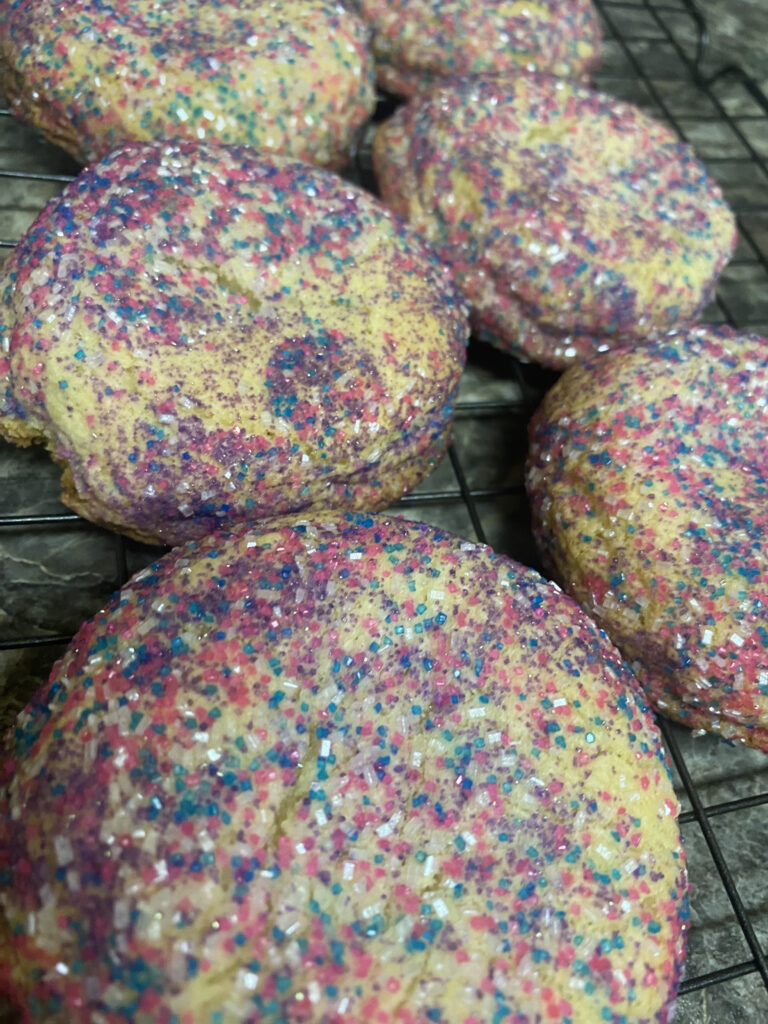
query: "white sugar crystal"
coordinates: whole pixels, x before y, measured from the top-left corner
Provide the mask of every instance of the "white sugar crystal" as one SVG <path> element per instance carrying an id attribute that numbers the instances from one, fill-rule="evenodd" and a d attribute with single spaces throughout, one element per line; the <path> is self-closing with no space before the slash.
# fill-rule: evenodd
<path id="1" fill-rule="evenodd" d="M 432 904 L 433 908 L 438 917 L 442 919 L 448 916 L 449 911 L 446 904 L 442 898 L 436 898 Z"/>
<path id="2" fill-rule="evenodd" d="M 57 863 L 61 866 L 71 863 L 74 859 L 74 852 L 70 841 L 67 837 L 57 834 L 54 838 L 54 846 Z"/>

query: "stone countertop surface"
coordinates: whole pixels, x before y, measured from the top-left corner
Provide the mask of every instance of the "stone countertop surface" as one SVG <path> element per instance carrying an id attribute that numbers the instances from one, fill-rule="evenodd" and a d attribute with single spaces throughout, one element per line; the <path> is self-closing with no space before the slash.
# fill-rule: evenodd
<path id="1" fill-rule="evenodd" d="M 763 0 L 696 0 L 697 6 L 706 20 L 709 37 L 709 45 L 704 67 L 710 72 L 725 64 L 736 62 L 758 81 L 764 93 L 768 93 L 768 4 Z"/>
<path id="2" fill-rule="evenodd" d="M 768 157 L 768 114 L 741 83 L 729 76 L 705 89 L 693 80 L 684 61 L 695 53 L 697 31 L 683 0 L 605 0 L 599 3 L 606 25 L 603 66 L 595 81 L 605 91 L 631 100 L 673 122 L 698 151 L 741 216 L 743 232 L 737 256 L 722 277 L 717 299 L 702 319 L 725 321 L 768 335 L 768 179 L 763 161 Z M 83 619 L 97 611 L 124 577 L 150 561 L 158 552 L 77 520 L 58 502 L 58 470 L 40 449 L 17 449 L 0 441 L 0 640 L 29 639 L 29 644 L 0 651 L 1 721 L 43 682 L 64 645 L 47 639 L 71 635 Z M 392 512 L 432 522 L 466 537 L 483 540 L 525 562 L 535 564 L 522 485 L 526 415 L 548 379 L 533 369 L 521 370 L 499 354 L 477 346 L 463 383 L 455 431 L 454 455 Z M 752 958 L 697 820 L 684 820 L 683 827 L 692 887 L 692 917 L 687 972 L 688 979 Z M 768 949 L 768 803 L 757 803 L 712 816 L 712 828 L 759 941 Z M 672 726 L 671 734 L 705 807 L 768 794 L 768 757 Z M 710 40 L 703 67 L 708 75 L 726 63 L 739 62 L 768 92 L 768 4 L 763 0 L 698 0 L 708 21 Z M 683 995 L 677 1004 L 676 1024 L 762 1024 L 768 1020 L 768 988 L 755 972 Z M 67 176 L 78 170 L 69 158 L 8 117 L 0 117 L 0 168 L 25 173 L 40 171 Z M 62 184 L 22 177 L 0 178 L 0 239 L 13 243 Z M 63 516 L 40 523 L 17 523 L 7 517 Z M 691 803 L 674 771 L 685 812 Z M 461 500 L 467 487 L 473 501 Z"/>

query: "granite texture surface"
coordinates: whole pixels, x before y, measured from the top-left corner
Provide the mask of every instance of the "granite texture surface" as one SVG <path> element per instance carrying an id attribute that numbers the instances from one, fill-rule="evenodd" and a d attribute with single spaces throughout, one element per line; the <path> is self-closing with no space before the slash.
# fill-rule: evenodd
<path id="1" fill-rule="evenodd" d="M 768 335 L 768 175 L 763 161 L 768 157 L 768 113 L 736 76 L 725 76 L 706 87 L 692 77 L 688 63 L 696 55 L 697 27 L 684 0 L 597 0 L 605 21 L 604 61 L 595 82 L 607 92 L 631 100 L 673 123 L 704 159 L 740 215 L 742 237 L 736 257 L 724 273 L 717 296 L 703 319 L 731 322 Z M 69 516 L 59 502 L 58 470 L 41 449 L 18 449 L 0 442 L 0 642 L 0 725 L 7 723 L 14 710 L 45 679 L 63 644 L 55 638 L 70 635 L 84 618 L 96 612 L 123 578 L 151 560 L 158 551 L 127 541 Z M 549 378 L 531 367 L 522 371 L 510 360 L 477 345 L 461 387 L 453 452 L 417 490 L 392 509 L 397 514 L 434 523 L 471 539 L 481 539 L 529 564 L 536 564 L 522 486 L 526 418 Z M 697 820 L 684 820 L 683 828 L 692 885 L 692 912 L 687 977 L 694 978 L 753 958 Z M 0 243 L 0 261 L 43 205 L 61 186 L 61 180 L 38 180 L 23 176 L 40 171 L 63 178 L 77 170 L 68 157 L 5 115 L 0 118 L 0 168 L 15 174 L 0 178 Z M 711 817 L 712 827 L 758 940 L 768 949 L 768 802 L 736 807 Z M 670 732 L 705 807 L 768 794 L 768 756 L 727 745 L 712 736 L 696 736 L 674 725 Z M 702 66 L 707 75 L 736 60 L 768 91 L 768 4 L 763 0 L 697 0 L 709 23 L 710 44 Z M 682 994 L 675 1019 L 678 1024 L 762 1024 L 768 1020 L 768 989 L 757 972 Z M 690 800 L 674 771 L 684 811 L 690 811 Z M 39 523 L 19 522 L 17 517 L 66 516 Z"/>
<path id="2" fill-rule="evenodd" d="M 709 41 L 704 63 L 705 70 L 710 74 L 725 64 L 736 62 L 757 80 L 764 93 L 768 93 L 768 6 L 763 0 L 695 0 L 706 21 Z"/>

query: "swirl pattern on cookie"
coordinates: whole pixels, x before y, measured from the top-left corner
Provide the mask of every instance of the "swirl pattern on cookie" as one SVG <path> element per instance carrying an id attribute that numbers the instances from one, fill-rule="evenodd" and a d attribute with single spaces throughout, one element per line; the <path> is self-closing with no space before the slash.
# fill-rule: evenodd
<path id="1" fill-rule="evenodd" d="M 42 132 L 84 163 L 102 157 L 125 141 L 189 139 L 248 145 L 326 166 L 345 164 L 354 134 L 374 107 L 373 70 L 365 25 L 356 15 L 327 0 L 251 0 L 246 5 L 228 0 L 67 0 L 17 0 L 7 4 L 0 20 L 0 84 L 17 115 L 34 123 Z"/>
<path id="2" fill-rule="evenodd" d="M 559 0 L 537 0 L 533 3 L 496 0 L 480 4 L 467 0 L 356 0 L 355 6 L 373 29 L 372 43 L 377 82 L 391 92 L 408 96 L 449 76 L 502 75 L 516 72 L 523 68 L 548 71 L 566 78 L 584 79 L 598 65 L 600 54 L 600 29 L 597 14 L 591 0 L 571 0 L 566 5 Z"/>
<path id="3" fill-rule="evenodd" d="M 44 689 L 18 719 L 6 773 L 11 829 L 0 845 L 0 895 L 15 963 L 8 978 L 47 1024 L 151 1018 L 158 1024 L 244 1024 L 311 1021 L 326 1024 L 484 1024 L 490 1020 L 666 1022 L 678 982 L 686 911 L 686 887 L 673 792 L 660 740 L 636 682 L 606 639 L 574 603 L 532 570 L 423 524 L 348 513 L 316 522 L 276 521 L 258 533 L 244 527 L 179 548 L 135 578 L 78 634 Z"/>
<path id="4" fill-rule="evenodd" d="M 384 508 L 429 473 L 449 443 L 455 393 L 465 357 L 467 316 L 448 276 L 417 236 L 371 196 L 326 171 L 275 157 L 265 161 L 246 148 L 152 144 L 129 144 L 85 171 L 44 210 L 4 267 L 4 401 L 0 416 L 0 433 L 22 444 L 41 439 L 64 468 L 64 501 L 87 518 L 148 541 L 173 543 L 205 533 L 222 522 L 315 507 Z"/>
<path id="5" fill-rule="evenodd" d="M 768 581 L 765 450 L 767 436 L 768 340 L 722 328 L 698 327 L 636 351 L 619 350 L 568 370 L 548 394 L 531 424 L 531 448 L 527 479 L 537 539 L 546 564 L 560 582 L 607 631 L 633 666 L 653 706 L 693 728 L 703 728 L 768 751 L 768 632 L 765 627 Z"/>
<path id="6" fill-rule="evenodd" d="M 525 358 L 556 368 L 623 342 L 641 343 L 646 337 L 689 322 L 705 304 L 736 242 L 735 220 L 718 187 L 692 152 L 671 130 L 632 105 L 548 75 L 523 73 L 505 82 L 461 81 L 419 95 L 377 130 L 373 155 L 383 199 L 397 212 L 408 219 L 437 250 L 472 305 L 473 326 L 480 337 Z"/>

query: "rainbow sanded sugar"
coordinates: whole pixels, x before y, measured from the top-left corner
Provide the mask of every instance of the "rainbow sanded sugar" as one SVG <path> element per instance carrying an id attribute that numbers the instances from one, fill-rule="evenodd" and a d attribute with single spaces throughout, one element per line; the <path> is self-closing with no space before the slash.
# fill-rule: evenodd
<path id="1" fill-rule="evenodd" d="M 636 351 L 618 350 L 567 371 L 545 398 L 531 424 L 531 448 L 527 480 L 538 544 L 548 568 L 606 630 L 631 662 L 653 706 L 677 720 L 768 751 L 768 632 L 765 627 L 768 581 L 765 538 L 768 356 L 766 339 L 725 328 L 697 327 Z"/>
<path id="2" fill-rule="evenodd" d="M 502 75 L 533 68 L 576 79 L 587 77 L 600 59 L 600 28 L 596 10 L 590 0 L 539 0 L 535 3 L 510 3 L 500 0 L 478 4 L 468 0 L 356 0 L 354 5 L 373 30 L 372 44 L 377 81 L 387 90 L 408 96 L 449 76 Z"/>
<path id="3" fill-rule="evenodd" d="M 0 894 L 5 985 L 28 1003 L 32 1017 L 53 1024 L 150 1019 L 157 1024 L 245 1024 L 311 1021 L 338 1024 L 632 1021 L 667 1022 L 679 980 L 687 892 L 673 794 L 663 750 L 637 684 L 608 641 L 573 602 L 531 570 L 420 523 L 349 513 L 316 521 L 275 520 L 258 533 L 244 527 L 180 547 L 133 579 L 76 637 L 43 689 L 20 716 L 3 762 L 6 824 L 0 837 Z"/>
<path id="4" fill-rule="evenodd" d="M 374 145 L 374 161 L 384 201 L 408 220 L 438 252 L 472 306 L 473 327 L 480 337 L 525 358 L 558 368 L 620 343 L 640 344 L 650 336 L 689 322 L 706 302 L 736 242 L 735 220 L 719 189 L 691 149 L 668 128 L 634 106 L 550 75 L 521 73 L 511 79 L 455 81 L 419 95 L 378 128 Z"/>
<path id="5" fill-rule="evenodd" d="M 0 18 L 0 84 L 16 115 L 31 121 L 49 137 L 83 162 L 100 158 L 125 141 L 190 139 L 252 146 L 328 167 L 345 164 L 354 134 L 372 112 L 375 103 L 372 64 L 364 22 L 341 5 L 323 0 L 250 0 L 245 5 L 228 0 L 66 0 L 8 0 Z"/>
<path id="6" fill-rule="evenodd" d="M 263 159 L 246 148 L 151 143 L 127 145 L 86 170 L 45 208 L 3 268 L 4 395 L 0 432 L 20 444 L 41 439 L 64 468 L 64 501 L 86 517 L 144 540 L 173 543 L 203 534 L 223 522 L 316 507 L 383 508 L 423 479 L 441 458 L 450 438 L 454 397 L 465 356 L 468 320 L 451 280 L 417 236 L 368 194 L 326 171 L 276 157 Z"/>

